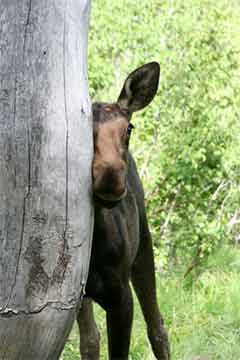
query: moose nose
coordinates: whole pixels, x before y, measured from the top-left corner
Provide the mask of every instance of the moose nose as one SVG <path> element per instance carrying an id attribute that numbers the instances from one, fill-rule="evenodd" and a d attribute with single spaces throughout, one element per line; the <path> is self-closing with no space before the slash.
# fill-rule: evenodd
<path id="1" fill-rule="evenodd" d="M 96 195 L 104 200 L 109 201 L 117 201 L 123 198 L 126 194 L 126 188 L 125 181 L 126 183 L 125 174 L 125 169 L 123 166 L 117 167 L 109 166 L 103 165 L 105 166 L 99 166 L 95 167 L 95 171 L 93 170 L 93 188 L 95 195 Z"/>

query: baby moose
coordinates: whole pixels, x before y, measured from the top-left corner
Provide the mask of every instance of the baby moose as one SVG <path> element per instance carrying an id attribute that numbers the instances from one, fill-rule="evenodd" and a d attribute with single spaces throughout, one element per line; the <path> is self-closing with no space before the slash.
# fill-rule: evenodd
<path id="1" fill-rule="evenodd" d="M 147 326 L 148 335 L 156 360 L 170 360 L 168 336 L 163 324 L 163 320 L 157 303 L 152 242 L 145 209 L 143 189 L 134 160 L 128 149 L 132 129 L 131 118 L 134 112 L 144 108 L 153 100 L 158 88 L 160 68 L 157 62 L 151 62 L 137 69 L 127 77 L 117 102 L 113 103 L 93 103 L 94 140 L 93 179 L 93 189 L 95 201 L 95 221 L 92 250 L 89 273 L 86 289 L 86 297 L 77 317 L 80 330 L 80 349 L 82 360 L 99 360 L 99 334 L 94 318 L 91 299 L 98 303 L 106 312 L 108 337 L 109 359 L 114 360 L 128 360 L 133 314 L 133 299 L 129 282 L 131 281 L 140 303 Z"/>

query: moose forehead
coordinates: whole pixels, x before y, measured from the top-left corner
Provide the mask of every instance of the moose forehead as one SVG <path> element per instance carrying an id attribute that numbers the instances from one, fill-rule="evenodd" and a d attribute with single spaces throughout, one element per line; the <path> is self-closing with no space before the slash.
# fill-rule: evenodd
<path id="1" fill-rule="evenodd" d="M 93 106 L 93 124 L 94 132 L 95 146 L 101 144 L 101 148 L 104 145 L 116 143 L 116 144 L 120 145 L 126 132 L 126 129 L 129 123 L 130 118 L 129 118 L 127 113 L 122 111 L 118 105 L 119 104 L 95 103 Z"/>
<path id="2" fill-rule="evenodd" d="M 100 124 L 104 123 L 108 121 L 120 120 L 123 119 L 128 120 L 129 115 L 125 112 L 121 110 L 118 104 L 98 103 L 94 103 L 92 107 L 93 113 L 93 118 L 95 125 L 96 123 Z"/>

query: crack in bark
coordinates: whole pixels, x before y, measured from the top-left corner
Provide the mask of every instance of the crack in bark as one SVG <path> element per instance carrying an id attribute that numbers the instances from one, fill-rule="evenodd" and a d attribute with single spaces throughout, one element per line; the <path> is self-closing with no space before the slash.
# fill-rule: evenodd
<path id="1" fill-rule="evenodd" d="M 48 307 L 48 306 L 54 309 L 62 311 L 62 310 L 66 310 L 67 311 L 75 308 L 79 302 L 81 297 L 82 297 L 82 291 L 79 298 L 74 298 L 69 301 L 68 304 L 64 303 L 60 301 L 49 301 L 41 306 L 33 310 L 25 311 L 27 310 L 16 310 L 9 308 L 3 309 L 3 311 L 0 310 L 0 318 L 10 318 L 14 316 L 27 315 L 39 314 L 40 313 Z"/>
<path id="2" fill-rule="evenodd" d="M 13 135 L 14 141 L 15 159 L 16 159 L 17 148 L 16 143 L 16 117 L 17 99 L 17 82 L 18 84 L 17 74 L 15 75 L 14 88 L 14 95 L 13 112 Z M 14 185 L 16 188 L 17 184 L 17 177 L 16 160 L 14 163 Z"/>
<path id="3" fill-rule="evenodd" d="M 19 270 L 20 259 L 22 251 L 22 248 L 24 236 L 25 221 L 26 213 L 26 202 L 31 196 L 31 174 L 30 176 L 31 170 L 31 157 L 30 148 L 29 129 L 29 125 L 27 130 L 28 136 L 28 157 L 29 155 L 28 162 L 28 187 L 26 195 L 24 197 L 23 202 L 22 219 L 22 223 L 20 237 L 20 244 L 18 253 L 17 257 L 16 268 L 14 279 L 11 289 L 7 304 L 5 307 L 6 308 L 8 307 L 12 297 L 13 291 L 16 285 L 18 272 Z"/>
<path id="4" fill-rule="evenodd" d="M 25 49 L 26 43 L 27 31 L 28 27 L 30 24 L 30 18 L 32 7 L 32 0 L 29 0 L 28 6 L 27 19 L 25 25 L 24 33 L 23 48 L 23 57 L 25 57 Z"/>
<path id="5" fill-rule="evenodd" d="M 29 198 L 31 195 L 31 149 L 30 134 L 29 119 L 27 119 L 27 142 L 28 160 L 28 164 L 27 187 L 27 192 L 24 197 L 23 201 L 22 212 L 22 223 L 21 228 L 20 239 L 19 250 L 17 256 L 16 268 L 14 276 L 14 280 L 13 282 L 5 309 L 7 309 L 12 298 L 13 292 L 16 285 L 19 268 L 20 260 L 22 249 L 24 234 L 25 223 L 26 209 L 26 202 Z M 30 17 L 32 5 L 32 0 L 29 0 L 27 16 L 27 19 L 25 25 L 23 44 L 23 67 L 24 65 L 25 51 L 27 32 L 27 28 L 30 22 Z M 17 88 L 17 77 L 16 75 L 15 81 L 15 85 L 14 112 L 14 125 L 15 127 L 16 111 Z"/>
<path id="6" fill-rule="evenodd" d="M 65 113 L 66 129 L 66 138 L 65 142 L 66 160 L 66 165 L 65 163 L 66 171 L 66 183 L 65 204 L 65 228 L 63 233 L 64 247 L 64 253 L 68 248 L 67 236 L 68 224 L 68 194 L 69 172 L 69 166 L 68 162 L 69 150 L 69 128 L 68 109 L 67 98 L 66 91 L 67 93 L 66 84 L 66 18 L 67 4 L 67 0 L 65 0 L 64 22 L 63 33 L 63 74 L 64 106 Z"/>

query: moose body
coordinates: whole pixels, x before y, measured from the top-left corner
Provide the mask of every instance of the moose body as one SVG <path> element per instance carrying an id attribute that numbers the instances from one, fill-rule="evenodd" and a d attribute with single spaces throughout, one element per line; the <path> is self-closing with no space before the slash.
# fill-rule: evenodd
<path id="1" fill-rule="evenodd" d="M 99 103 L 93 104 L 94 138 L 93 184 L 95 202 L 95 221 L 89 275 L 86 287 L 86 298 L 78 314 L 78 320 L 80 331 L 80 349 L 82 360 L 99 360 L 99 335 L 93 313 L 92 304 L 90 298 L 97 302 L 106 312 L 107 321 L 109 356 L 110 360 L 128 360 L 133 314 L 133 303 L 132 294 L 129 282 L 131 280 L 139 300 L 147 326 L 148 335 L 154 354 L 158 360 L 170 360 L 168 338 L 159 309 L 157 302 L 152 241 L 148 225 L 144 201 L 144 191 L 139 177 L 134 159 L 128 149 L 130 134 L 133 127 L 130 122 L 132 113 L 148 105 L 154 97 L 158 87 L 159 75 L 159 66 L 156 62 L 147 64 L 136 70 L 126 80 L 118 101 L 113 104 Z"/>

